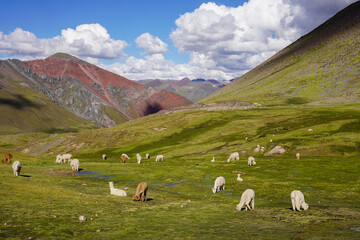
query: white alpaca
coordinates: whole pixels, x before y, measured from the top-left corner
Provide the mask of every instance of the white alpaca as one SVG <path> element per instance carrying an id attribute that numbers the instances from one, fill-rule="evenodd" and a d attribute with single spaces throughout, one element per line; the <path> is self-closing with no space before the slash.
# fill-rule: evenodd
<path id="1" fill-rule="evenodd" d="M 67 159 L 69 163 L 72 158 L 72 154 L 63 154 L 62 157 L 64 164 L 66 161 Z"/>
<path id="2" fill-rule="evenodd" d="M 232 152 L 227 160 L 227 162 L 230 162 L 232 160 L 237 160 L 238 162 L 239 158 L 239 153 L 238 152 L 234 152 L 233 154 Z"/>
<path id="3" fill-rule="evenodd" d="M 120 156 L 123 157 L 123 155 L 126 159 L 130 159 L 127 154 L 124 153 Z"/>
<path id="4" fill-rule="evenodd" d="M 297 160 L 300 160 L 300 153 L 296 153 L 296 156 Z"/>
<path id="5" fill-rule="evenodd" d="M 215 157 L 213 157 L 211 161 L 211 162 L 215 162 Z"/>
<path id="6" fill-rule="evenodd" d="M 161 160 L 161 161 L 165 161 L 163 160 L 164 156 L 162 155 L 157 155 L 155 161 L 157 162 Z"/>
<path id="7" fill-rule="evenodd" d="M 148 159 L 150 159 L 150 154 L 148 153 L 147 152 L 145 158 Z"/>
<path id="8" fill-rule="evenodd" d="M 244 180 L 239 176 L 242 174 L 238 173 L 237 181 L 243 182 L 242 181 Z"/>
<path id="9" fill-rule="evenodd" d="M 72 170 L 78 172 L 79 170 L 79 160 L 77 159 L 73 159 L 70 161 L 70 165 L 72 168 Z"/>
<path id="10" fill-rule="evenodd" d="M 256 145 L 258 146 L 254 149 L 254 152 L 259 152 L 261 149 L 260 145 Z"/>
<path id="11" fill-rule="evenodd" d="M 213 193 L 216 193 L 222 191 L 220 190 L 225 190 L 225 178 L 221 176 L 217 178 L 216 179 L 214 183 L 214 187 L 212 189 Z"/>
<path id="12" fill-rule="evenodd" d="M 136 155 L 137 159 L 137 163 L 140 164 L 141 164 L 141 162 L 142 158 L 141 158 L 140 154 L 138 154 Z"/>
<path id="13" fill-rule="evenodd" d="M 248 189 L 244 191 L 241 197 L 240 202 L 236 207 L 236 209 L 240 212 L 243 207 L 245 204 L 245 209 L 248 210 L 254 209 L 254 202 L 255 194 L 254 190 L 250 189 Z M 251 209 L 250 207 L 250 201 L 252 205 Z"/>
<path id="14" fill-rule="evenodd" d="M 111 195 L 122 196 L 126 197 L 127 195 L 127 194 L 124 190 L 120 189 L 114 188 L 113 182 L 109 182 L 110 189 L 110 193 Z"/>
<path id="15" fill-rule="evenodd" d="M 103 160 L 107 160 L 107 155 L 105 154 L 103 154 L 102 157 Z"/>
<path id="16" fill-rule="evenodd" d="M 14 175 L 17 176 L 19 176 L 21 169 L 22 166 L 20 162 L 18 161 L 14 161 L 12 165 Z"/>
<path id="17" fill-rule="evenodd" d="M 308 129 L 308 132 L 313 132 L 313 130 L 312 129 Z"/>
<path id="18" fill-rule="evenodd" d="M 248 166 L 256 165 L 255 158 L 251 156 L 248 158 Z"/>
<path id="19" fill-rule="evenodd" d="M 290 196 L 291 196 L 292 207 L 294 211 L 296 211 L 294 210 L 300 211 L 300 208 L 304 208 L 302 209 L 307 210 L 309 207 L 309 205 L 305 202 L 303 193 L 302 192 L 298 190 L 293 190 L 295 191 L 292 191 Z"/>
<path id="20" fill-rule="evenodd" d="M 56 163 L 65 163 L 65 160 L 63 159 L 61 155 L 57 155 L 56 159 Z"/>

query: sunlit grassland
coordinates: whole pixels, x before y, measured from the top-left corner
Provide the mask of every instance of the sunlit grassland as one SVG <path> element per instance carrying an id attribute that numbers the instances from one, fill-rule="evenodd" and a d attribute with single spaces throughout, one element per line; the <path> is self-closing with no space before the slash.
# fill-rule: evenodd
<path id="1" fill-rule="evenodd" d="M 13 176 L 11 166 L 0 164 L 0 238 L 21 239 L 32 237 L 43 239 L 55 238 L 94 239 L 207 239 L 212 238 L 235 239 L 345 239 L 359 236 L 360 218 L 359 149 L 360 111 L 357 105 L 344 106 L 275 108 L 215 112 L 191 111 L 164 115 L 158 114 L 129 122 L 110 129 L 88 130 L 77 133 L 52 135 L 29 134 L 1 137 L 0 155 L 4 154 L 12 148 L 19 149 L 28 147 L 32 138 L 40 145 L 61 137 L 65 139 L 61 144 L 36 157 L 14 151 L 14 160 L 22 161 L 23 167 L 20 178 Z M 241 194 L 248 188 L 255 189 L 255 210 L 238 212 L 234 207 L 239 203 Z M 308 211 L 295 212 L 291 210 L 290 192 L 295 189 L 302 190 L 310 207 Z M 55 164 L 55 154 L 69 152 L 80 161 L 80 175 L 72 175 L 69 164 Z M 137 185 L 141 180 L 149 183 L 148 202 L 132 202 Z M 216 194 L 212 193 L 211 188 L 217 176 L 224 176 L 226 180 L 226 190 Z M 127 189 L 128 197 L 118 197 L 110 195 L 108 181 L 113 181 L 116 188 Z M 276 145 L 283 145 L 287 151 L 283 156 L 266 156 L 267 152 Z M 234 151 L 242 152 L 239 161 L 226 163 L 227 156 Z M 143 164 L 137 164 L 135 154 L 139 153 L 144 157 L 147 152 L 152 156 L 150 160 L 143 159 Z M 255 155 L 257 166 L 248 167 L 246 158 L 251 155 Z M 259 144 L 267 147 L 265 153 L 254 154 L 253 149 Z M 124 164 L 120 164 L 120 156 L 124 151 L 132 158 Z M 164 162 L 154 162 L 155 154 L 164 154 Z M 243 182 L 236 182 L 237 172 L 245 173 Z M 77 219 L 84 214 L 88 220 L 82 223 Z M 300 161 L 295 158 L 296 151 L 302 154 Z M 101 160 L 102 153 L 108 154 L 108 160 Z M 156 128 L 167 128 L 157 132 Z M 214 155 L 216 162 L 210 162 Z M 309 127 L 315 131 L 308 132 Z"/>

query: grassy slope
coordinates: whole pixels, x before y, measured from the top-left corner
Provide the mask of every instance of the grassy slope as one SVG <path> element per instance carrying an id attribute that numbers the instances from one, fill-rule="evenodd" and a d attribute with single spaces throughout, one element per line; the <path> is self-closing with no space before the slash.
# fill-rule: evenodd
<path id="1" fill-rule="evenodd" d="M 202 102 L 207 103 L 217 101 L 224 101 L 235 100 L 261 103 L 267 105 L 290 104 L 300 104 L 312 102 L 350 102 L 359 101 L 360 91 L 359 81 L 360 73 L 360 13 L 360 3 L 358 2 L 339 13 L 319 27 L 275 55 L 246 74 L 227 86 L 204 99 Z"/>
<path id="2" fill-rule="evenodd" d="M 83 238 L 87 239 L 102 238 L 168 238 L 207 239 L 212 238 L 232 239 L 238 237 L 263 239 L 314 238 L 326 238 L 339 239 L 350 238 L 358 234 L 353 228 L 360 227 L 358 170 L 360 166 L 359 157 L 360 110 L 358 105 L 325 107 L 317 106 L 306 108 L 295 107 L 290 110 L 282 107 L 236 111 L 209 112 L 201 111 L 191 111 L 165 115 L 158 114 L 135 120 L 110 129 L 88 130 L 73 135 L 63 134 L 66 139 L 61 145 L 49 150 L 47 154 L 37 158 L 15 152 L 13 157 L 24 164 L 22 174 L 30 177 L 13 177 L 10 165 L 0 165 L 0 212 L 3 217 L 0 221 L 0 237 Z M 70 166 L 55 164 L 55 155 L 61 152 L 71 152 L 81 163 L 82 172 L 98 172 L 94 175 L 62 176 L 58 174 L 70 172 Z M 278 144 L 287 146 L 287 153 L 280 157 L 271 157 L 260 154 L 255 155 L 257 166 L 247 167 L 247 156 L 255 154 L 251 151 L 257 144 L 266 145 L 268 150 Z M 237 212 L 234 207 L 239 201 L 242 192 L 249 187 L 256 191 L 255 212 Z M 291 211 L 290 192 L 295 189 L 302 190 L 310 206 L 309 210 L 298 213 Z M 149 183 L 149 201 L 144 203 L 130 201 L 137 185 L 141 180 Z M 122 198 L 109 195 L 108 183 L 102 176 L 110 177 L 118 189 L 128 187 L 128 197 Z M 226 191 L 214 195 L 210 188 L 216 177 L 221 175 L 226 178 Z M 238 162 L 225 163 L 229 152 L 246 150 Z M 135 164 L 135 155 L 140 152 L 143 157 L 149 151 L 153 159 L 144 161 L 142 165 Z M 124 165 L 119 163 L 120 156 L 124 151 L 132 158 Z M 164 163 L 154 163 L 154 156 L 159 153 L 165 154 Z M 243 183 L 236 182 L 236 172 L 245 172 Z M 80 224 L 77 218 L 83 214 L 90 220 Z M 294 154 L 298 151 L 302 153 L 301 161 L 296 161 Z M 110 158 L 105 162 L 99 159 L 104 152 Z M 166 132 L 152 130 L 166 126 Z M 171 182 L 178 185 L 169 187 L 163 186 Z M 215 163 L 209 162 L 213 156 L 217 157 Z M 35 138 L 24 134 L 21 138 Z M 18 207 L 14 210 L 12 206 L 15 201 Z M 2 148 L 0 155 L 9 150 Z M 3 147 L 8 140 L 2 138 Z M 311 127 L 315 132 L 306 132 Z"/>
<path id="3" fill-rule="evenodd" d="M 1 90 L 0 103 L 0 112 L 4 113 L 0 119 L 0 133 L 5 134 L 40 131 L 47 132 L 60 132 L 77 131 L 93 127 L 94 124 L 75 115 L 54 103 L 45 95 L 42 93 L 34 90 L 26 84 L 30 84 L 20 76 L 15 73 L 14 78 L 15 79 L 5 78 L 0 82 L 4 89 Z"/>

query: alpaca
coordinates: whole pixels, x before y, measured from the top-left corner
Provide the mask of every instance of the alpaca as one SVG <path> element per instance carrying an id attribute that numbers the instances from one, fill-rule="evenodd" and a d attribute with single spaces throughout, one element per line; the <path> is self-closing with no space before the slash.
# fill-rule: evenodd
<path id="1" fill-rule="evenodd" d="M 138 199 L 139 197 L 140 199 L 140 201 L 146 201 L 147 197 L 147 194 L 148 186 L 146 182 L 141 182 L 137 187 L 136 193 L 133 197 L 133 201 L 137 201 Z"/>
<path id="2" fill-rule="evenodd" d="M 124 190 L 120 189 L 114 188 L 113 182 L 109 182 L 110 190 L 110 194 L 113 195 L 118 196 L 122 196 L 126 197 L 127 195 L 127 194 Z"/>

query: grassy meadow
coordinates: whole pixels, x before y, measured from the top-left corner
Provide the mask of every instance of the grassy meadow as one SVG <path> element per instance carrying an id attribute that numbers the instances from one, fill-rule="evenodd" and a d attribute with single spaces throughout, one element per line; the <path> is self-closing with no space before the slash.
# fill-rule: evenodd
<path id="1" fill-rule="evenodd" d="M 359 178 L 360 160 L 360 109 L 358 104 L 343 106 L 317 106 L 260 108 L 238 111 L 191 111 L 166 114 L 156 114 L 122 124 L 114 128 L 87 130 L 76 133 L 4 135 L 0 137 L 0 156 L 12 151 L 15 160 L 21 161 L 23 168 L 19 177 L 13 176 L 11 166 L 4 164 L 0 165 L 0 238 L 11 239 L 120 239 L 324 239 L 352 239 L 360 236 L 360 182 Z M 255 211 L 235 211 L 242 192 L 249 188 L 255 190 Z M 297 189 L 302 191 L 309 206 L 308 211 L 295 212 L 291 210 L 290 192 Z M 78 175 L 73 174 L 69 164 L 55 164 L 55 155 L 66 152 L 72 153 L 74 157 L 80 160 L 80 171 Z M 144 180 L 149 186 L 147 202 L 132 202 L 137 185 Z M 223 176 L 226 180 L 226 190 L 215 194 L 210 190 L 217 176 Z M 111 196 L 108 181 L 113 181 L 115 188 L 126 189 L 127 197 Z M 268 151 L 277 145 L 285 146 L 286 153 L 280 156 L 267 156 Z M 227 163 L 228 154 L 235 151 L 240 151 L 240 160 Z M 151 156 L 150 160 L 144 159 L 142 164 L 136 164 L 136 154 L 140 153 L 143 158 L 148 151 Z M 250 167 L 246 166 L 248 156 L 255 156 L 257 165 Z M 131 158 L 124 164 L 120 164 L 120 156 L 125 151 Z M 258 145 L 266 146 L 265 153 L 254 153 L 253 149 Z M 164 162 L 154 162 L 157 154 L 164 154 Z M 243 182 L 236 181 L 237 173 L 242 173 Z M 87 221 L 80 223 L 79 215 L 87 216 Z M 299 161 L 295 157 L 296 151 L 302 155 Z M 107 154 L 108 160 L 100 159 L 103 153 Z M 217 160 L 211 162 L 213 155 Z M 310 127 L 314 132 L 307 132 Z"/>

